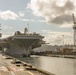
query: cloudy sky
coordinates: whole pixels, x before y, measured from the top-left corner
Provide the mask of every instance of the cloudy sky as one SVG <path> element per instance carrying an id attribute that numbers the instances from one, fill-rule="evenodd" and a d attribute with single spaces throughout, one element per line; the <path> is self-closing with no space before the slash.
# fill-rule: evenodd
<path id="1" fill-rule="evenodd" d="M 45 39 L 48 43 L 53 44 L 63 44 L 63 40 L 64 38 L 64 43 L 67 44 L 73 44 L 73 26 L 72 13 L 74 13 L 76 17 L 76 0 L 0 0 L 0 22 L 2 30 L 0 31 L 3 35 L 3 37 L 6 37 L 10 35 L 13 35 L 15 31 L 19 31 L 23 32 L 23 30 L 26 26 L 27 28 L 29 23 L 29 32 L 36 32 L 41 34 L 45 36 L 44 41 Z"/>

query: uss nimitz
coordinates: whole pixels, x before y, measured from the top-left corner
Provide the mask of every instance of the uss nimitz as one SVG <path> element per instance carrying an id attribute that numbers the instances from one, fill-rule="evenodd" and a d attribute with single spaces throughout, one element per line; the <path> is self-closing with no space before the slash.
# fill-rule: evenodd
<path id="1" fill-rule="evenodd" d="M 0 49 L 3 53 L 14 56 L 22 56 L 22 57 L 26 56 L 30 56 L 30 53 L 32 49 L 36 48 L 41 46 L 41 44 L 45 43 L 42 39 L 45 37 L 40 35 L 41 34 L 38 34 L 35 32 L 31 34 L 32 33 L 29 33 L 27 28 L 25 28 L 24 31 L 24 33 L 19 32 L 21 31 L 16 31 L 14 35 L 12 36 L 6 37 L 8 38 L 0 39 Z"/>

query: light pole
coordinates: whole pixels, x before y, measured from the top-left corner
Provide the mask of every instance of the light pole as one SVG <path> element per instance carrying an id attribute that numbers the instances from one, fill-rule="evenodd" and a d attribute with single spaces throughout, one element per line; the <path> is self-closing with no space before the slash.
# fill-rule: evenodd
<path id="1" fill-rule="evenodd" d="M 62 45 L 64 46 L 64 35 L 62 35 L 63 43 Z"/>

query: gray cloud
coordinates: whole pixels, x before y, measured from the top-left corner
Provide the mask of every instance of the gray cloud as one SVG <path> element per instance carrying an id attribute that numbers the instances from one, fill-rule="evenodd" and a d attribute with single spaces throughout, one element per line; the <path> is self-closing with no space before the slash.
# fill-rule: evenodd
<path id="1" fill-rule="evenodd" d="M 67 11 L 68 12 L 73 11 L 75 7 L 73 3 L 74 2 L 69 1 L 71 0 L 66 0 L 68 1 L 64 3 L 64 6 L 61 6 L 57 5 L 57 1 L 56 3 L 57 0 L 53 2 L 51 6 L 52 6 L 53 12 L 55 12 L 55 14 L 59 14 L 57 15 L 63 14 Z"/>
<path id="2" fill-rule="evenodd" d="M 70 23 L 72 22 L 72 12 L 75 12 L 76 8 L 75 4 L 74 4 L 73 0 L 62 0 L 60 3 L 60 0 L 31 0 L 27 7 L 29 8 L 27 9 L 30 9 L 33 13 L 34 15 L 44 17 L 46 21 L 51 23 L 63 25 L 61 24 Z"/>
<path id="3" fill-rule="evenodd" d="M 73 10 L 75 7 L 73 3 L 74 2 L 72 2 L 68 0 L 65 5 L 65 9 L 68 10 Z"/>
<path id="4" fill-rule="evenodd" d="M 67 14 L 62 14 L 64 15 L 56 16 L 56 18 L 54 18 L 51 22 L 51 23 L 60 24 L 64 24 L 65 22 L 70 23 L 71 23 L 72 19 L 72 16 Z"/>

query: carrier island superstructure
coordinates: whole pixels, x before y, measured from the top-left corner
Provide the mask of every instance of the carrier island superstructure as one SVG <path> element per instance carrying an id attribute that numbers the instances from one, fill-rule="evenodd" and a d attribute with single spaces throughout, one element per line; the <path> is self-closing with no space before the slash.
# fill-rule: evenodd
<path id="1" fill-rule="evenodd" d="M 26 27 L 24 30 L 24 33 L 19 32 L 21 31 L 16 31 L 14 35 L 12 36 L 10 36 L 4 39 L 0 39 L 0 50 L 5 53 L 9 55 L 16 56 L 14 55 L 19 56 L 30 56 L 30 53 L 32 49 L 36 48 L 41 46 L 44 42 L 42 39 L 44 38 L 44 36 L 40 36 L 42 35 L 35 33 L 37 32 L 32 33 L 28 33 L 28 29 Z"/>

